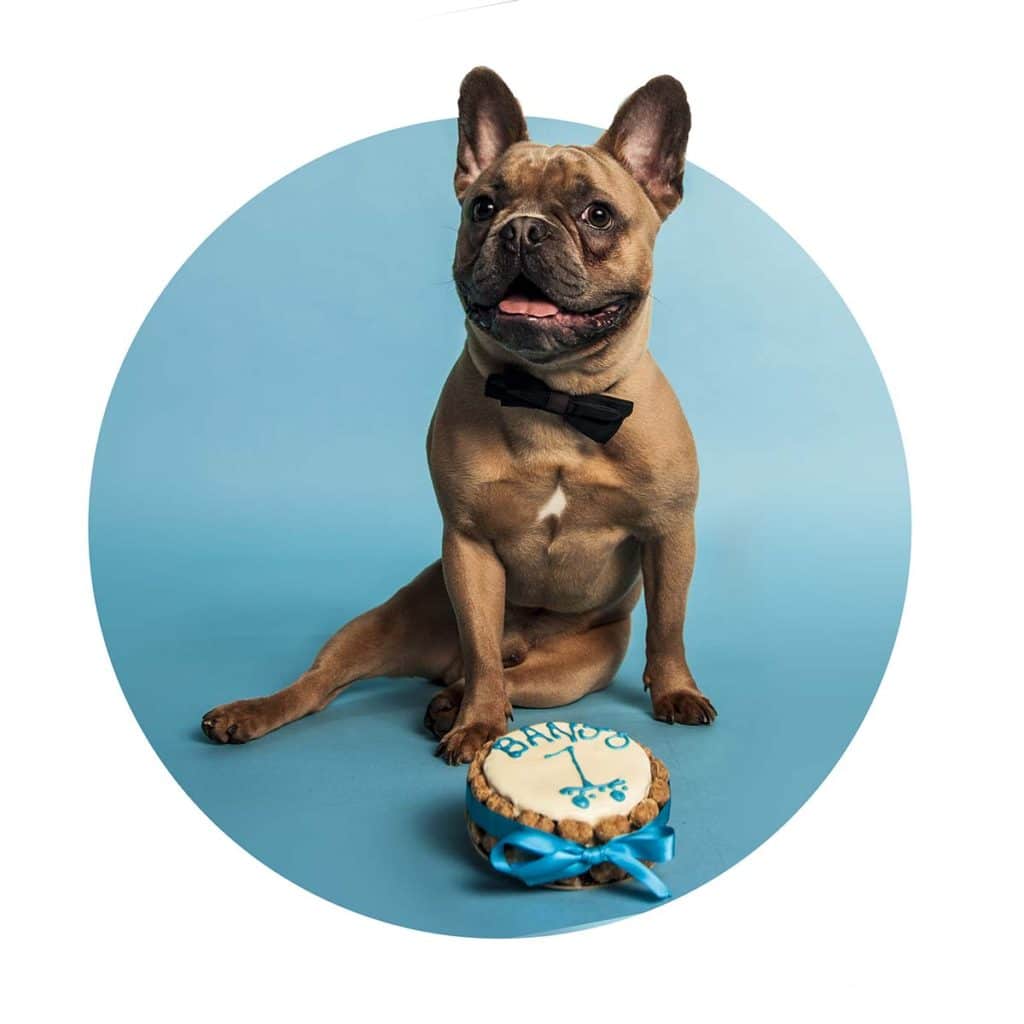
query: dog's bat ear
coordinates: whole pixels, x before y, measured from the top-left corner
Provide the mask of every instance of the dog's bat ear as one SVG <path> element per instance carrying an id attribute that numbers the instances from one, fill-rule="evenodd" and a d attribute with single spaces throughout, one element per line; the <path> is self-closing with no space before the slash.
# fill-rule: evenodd
<path id="1" fill-rule="evenodd" d="M 477 67 L 468 73 L 461 84 L 459 101 L 457 165 L 454 180 L 456 196 L 461 202 L 465 193 L 479 175 L 511 145 L 528 138 L 526 122 L 519 104 L 503 80 L 493 71 L 485 67 Z"/>
<path id="2" fill-rule="evenodd" d="M 652 79 L 626 99 L 617 112 L 612 124 L 595 144 L 608 152 L 627 169 L 642 187 L 662 218 L 666 218 L 682 199 L 685 152 L 691 124 L 690 110 L 684 88 L 674 77 L 664 75 Z"/>

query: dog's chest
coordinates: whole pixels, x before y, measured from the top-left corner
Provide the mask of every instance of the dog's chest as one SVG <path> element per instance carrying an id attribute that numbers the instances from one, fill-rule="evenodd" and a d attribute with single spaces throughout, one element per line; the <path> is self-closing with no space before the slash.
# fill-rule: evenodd
<path id="1" fill-rule="evenodd" d="M 582 467 L 563 464 L 547 464 L 543 466 L 513 467 L 500 479 L 478 485 L 473 502 L 472 518 L 492 539 L 549 545 L 559 538 L 563 543 L 581 532 L 591 536 L 609 531 L 617 535 L 623 530 L 629 532 L 638 512 L 638 497 L 613 468 L 592 463 Z"/>
<path id="2" fill-rule="evenodd" d="M 566 509 L 568 502 L 565 492 L 559 482 L 552 493 L 539 509 L 536 516 L 535 523 L 542 523 L 549 518 L 559 519 Z"/>

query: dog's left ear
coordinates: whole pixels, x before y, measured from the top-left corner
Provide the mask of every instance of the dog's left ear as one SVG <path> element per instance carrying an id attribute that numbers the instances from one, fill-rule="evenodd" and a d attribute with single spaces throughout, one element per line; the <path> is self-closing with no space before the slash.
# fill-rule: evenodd
<path id="1" fill-rule="evenodd" d="M 480 174 L 511 145 L 528 138 L 526 123 L 520 105 L 506 84 L 493 70 L 478 66 L 467 74 L 461 85 L 459 101 L 457 166 L 454 181 L 456 196 L 461 203 L 465 193 Z"/>
<path id="2" fill-rule="evenodd" d="M 690 110 L 684 88 L 674 77 L 664 75 L 652 79 L 626 99 L 619 109 L 612 124 L 595 145 L 607 151 L 627 169 L 642 187 L 663 220 L 680 203 L 683 191 L 682 181 L 686 146 L 691 124 Z"/>

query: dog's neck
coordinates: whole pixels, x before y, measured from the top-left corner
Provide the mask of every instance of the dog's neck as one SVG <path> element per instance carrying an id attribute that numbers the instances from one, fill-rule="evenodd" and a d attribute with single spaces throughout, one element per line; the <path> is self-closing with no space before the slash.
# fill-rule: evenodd
<path id="1" fill-rule="evenodd" d="M 651 312 L 651 298 L 649 294 L 637 310 L 629 325 L 608 344 L 587 352 L 577 359 L 569 359 L 550 364 L 539 364 L 519 359 L 499 345 L 477 326 L 467 319 L 466 352 L 472 364 L 484 379 L 513 365 L 542 380 L 553 389 L 577 395 L 607 393 L 627 395 L 628 381 L 647 351 Z"/>

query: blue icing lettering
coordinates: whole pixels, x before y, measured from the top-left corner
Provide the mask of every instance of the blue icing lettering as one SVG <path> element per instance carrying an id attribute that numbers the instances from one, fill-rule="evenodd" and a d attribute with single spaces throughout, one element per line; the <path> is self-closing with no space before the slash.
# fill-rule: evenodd
<path id="1" fill-rule="evenodd" d="M 580 723 L 571 723 L 571 728 L 575 731 L 574 739 L 586 741 L 595 740 L 605 733 L 609 734 L 603 742 L 611 749 L 622 749 L 629 745 L 630 739 L 624 732 L 617 731 L 605 726 L 596 726 Z"/>
<path id="2" fill-rule="evenodd" d="M 546 735 L 536 728 L 531 725 L 519 730 L 523 736 L 529 743 L 531 747 L 535 746 L 538 739 L 545 741 L 546 743 L 550 743 L 554 741 L 550 735 Z"/>
<path id="3" fill-rule="evenodd" d="M 526 744 L 513 739 L 509 736 L 502 736 L 495 740 L 493 745 L 493 749 L 501 751 L 511 758 L 515 759 L 521 756 L 528 748 Z"/>
<path id="4" fill-rule="evenodd" d="M 577 739 L 575 728 L 576 723 L 568 723 L 568 730 L 558 723 L 548 722 L 546 724 L 552 741 L 556 741 L 559 736 L 562 736 L 573 741 Z"/>

